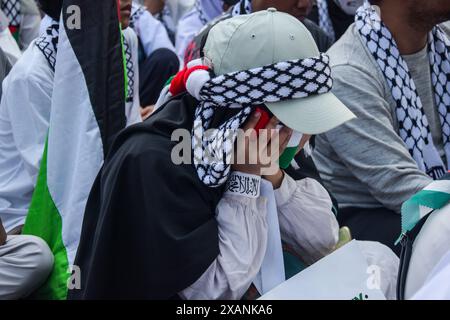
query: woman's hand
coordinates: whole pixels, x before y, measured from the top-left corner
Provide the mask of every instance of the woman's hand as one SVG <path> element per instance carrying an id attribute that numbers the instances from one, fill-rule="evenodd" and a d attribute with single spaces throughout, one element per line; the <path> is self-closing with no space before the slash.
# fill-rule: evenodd
<path id="1" fill-rule="evenodd" d="M 265 128 L 259 131 L 259 136 L 254 129 L 260 119 L 261 115 L 259 112 L 253 112 L 249 118 L 238 137 L 235 148 L 235 152 L 234 163 L 232 167 L 233 171 L 238 171 L 249 174 L 263 176 L 273 183 L 274 188 L 278 188 L 281 184 L 283 178 L 283 174 L 278 165 L 279 156 L 284 152 L 292 134 L 292 130 L 286 127 L 277 130 L 280 121 L 275 117 L 271 118 Z"/>

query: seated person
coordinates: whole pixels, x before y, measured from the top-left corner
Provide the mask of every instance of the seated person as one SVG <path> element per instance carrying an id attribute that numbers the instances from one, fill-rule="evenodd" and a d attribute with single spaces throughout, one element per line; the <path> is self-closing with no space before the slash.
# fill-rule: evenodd
<path id="1" fill-rule="evenodd" d="M 177 32 L 175 42 L 176 48 L 176 52 L 182 62 L 184 63 L 185 52 L 188 46 L 201 29 L 211 21 L 222 14 L 224 10 L 223 6 L 224 4 L 223 0 L 196 0 L 194 7 L 182 17 L 178 23 Z"/>
<path id="2" fill-rule="evenodd" d="M 175 37 L 179 20 L 183 16 L 191 9 L 195 3 L 195 0 L 141 0 L 144 6 L 146 6 L 152 15 L 162 23 L 166 29 L 170 39 L 175 44 Z"/>
<path id="3" fill-rule="evenodd" d="M 179 60 L 175 53 L 175 49 L 162 23 L 153 17 L 145 7 L 141 6 L 134 2 L 132 8 L 130 22 L 130 26 L 138 36 L 140 53 L 139 60 L 139 93 L 141 105 L 145 107 L 155 104 L 163 87 L 169 78 L 178 72 L 179 68 Z"/>
<path id="4" fill-rule="evenodd" d="M 52 20 L 44 35 L 35 40 L 24 53 L 22 58 L 17 62 L 3 83 L 3 93 L 0 105 L 0 216 L 7 231 L 20 233 L 20 229 L 25 220 L 37 179 L 49 127 L 54 78 L 59 28 L 59 18 L 62 7 L 62 0 L 40 0 L 41 8 Z M 124 111 L 127 117 L 127 124 L 132 124 L 141 121 L 139 97 L 132 93 L 138 91 L 139 83 L 138 79 L 133 79 L 134 75 L 138 75 L 137 50 L 138 46 L 136 34 L 129 28 L 124 30 L 124 46 L 127 52 L 128 94 L 126 106 Z M 127 24 L 129 16 L 122 14 L 122 23 Z M 125 2 L 130 0 L 120 0 Z"/>
<path id="5" fill-rule="evenodd" d="M 145 122 L 125 130 L 117 139 L 91 192 L 84 219 L 80 244 L 75 262 L 82 270 L 82 290 L 70 290 L 69 297 L 73 299 L 121 298 L 162 299 L 177 298 L 190 299 L 241 299 L 254 282 L 259 293 L 263 294 L 286 279 L 282 249 L 282 239 L 299 262 L 311 264 L 328 254 L 335 248 L 338 238 L 338 223 L 332 211 L 332 202 L 326 190 L 313 179 L 294 180 L 287 172 L 280 169 L 277 159 L 284 159 L 287 150 L 295 152 L 303 147 L 310 136 L 333 128 L 352 118 L 353 114 L 329 92 L 332 84 L 327 56 L 320 53 L 306 28 L 298 19 L 273 9 L 222 21 L 212 28 L 205 45 L 203 63 L 179 74 L 172 82 L 171 89 L 176 95 Z M 398 259 L 387 247 L 372 243 L 365 246 L 369 264 L 378 264 L 383 271 L 382 279 L 388 279 L 386 271 L 395 278 Z M 395 283 L 382 281 L 383 292 L 391 299 L 395 291 Z M 261 161 L 262 151 L 269 157 L 270 163 Z M 389 257 L 379 265 L 379 256 Z M 261 128 L 259 139 L 254 128 Z M 243 129 L 244 137 L 238 134 L 239 127 Z M 266 254 L 277 259 L 265 259 Z"/>
<path id="6" fill-rule="evenodd" d="M 0 300 L 11 300 L 25 298 L 31 294 L 43 284 L 49 275 L 53 267 L 53 255 L 46 243 L 42 239 L 32 236 L 8 236 L 0 219 Z"/>
<path id="7" fill-rule="evenodd" d="M 335 83 L 332 91 L 358 118 L 317 137 L 313 157 L 326 186 L 338 200 L 340 208 L 339 218 L 341 225 L 349 226 L 355 239 L 379 241 L 391 247 L 398 253 L 401 248 L 393 246 L 400 233 L 400 212 L 402 204 L 412 196 L 449 170 L 450 150 L 449 114 L 446 107 L 450 104 L 448 75 L 450 71 L 448 42 L 450 33 L 445 25 L 438 25 L 450 17 L 450 3 L 443 1 L 418 1 L 381 0 L 370 2 L 378 7 L 367 4 L 358 10 L 356 21 L 336 44 L 329 51 Z"/>
<path id="8" fill-rule="evenodd" d="M 316 23 L 329 35 L 333 42 L 339 39 L 353 22 L 356 11 L 364 2 L 364 0 L 317 0 L 317 2 L 308 18 Z"/>
<path id="9" fill-rule="evenodd" d="M 207 28 L 204 28 L 190 43 L 186 50 L 184 57 L 185 64 L 200 57 L 200 49 L 211 27 L 220 20 L 224 20 L 240 14 L 249 14 L 253 12 L 257 12 L 263 10 L 273 7 L 282 12 L 287 13 L 299 19 L 305 25 L 312 35 L 318 47 L 320 52 L 326 52 L 332 44 L 333 42 L 324 31 L 320 29 L 318 25 L 306 18 L 310 14 L 312 7 L 312 0 L 241 0 L 236 4 L 224 15 L 221 18 L 209 23 Z"/>

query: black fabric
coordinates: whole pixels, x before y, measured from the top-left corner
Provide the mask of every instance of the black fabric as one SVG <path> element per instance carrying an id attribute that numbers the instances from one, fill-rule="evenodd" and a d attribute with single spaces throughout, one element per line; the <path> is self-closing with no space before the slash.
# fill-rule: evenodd
<path id="1" fill-rule="evenodd" d="M 131 127 L 122 132 L 115 142 L 95 183 L 88 202 L 84 220 L 81 239 L 75 264 L 82 269 L 82 290 L 69 291 L 69 299 L 167 299 L 176 297 L 177 293 L 195 282 L 206 270 L 218 255 L 218 232 L 215 217 L 215 209 L 223 193 L 223 188 L 207 188 L 198 178 L 193 165 L 174 165 L 171 159 L 171 152 L 176 143 L 171 141 L 172 130 L 183 128 L 191 132 L 196 102 L 188 94 L 174 99 L 143 123 Z"/>
<path id="2" fill-rule="evenodd" d="M 329 15 L 335 32 L 336 40 L 338 40 L 345 33 L 348 28 L 354 21 L 354 16 L 348 15 L 338 7 L 336 3 L 332 0 L 327 0 L 328 6 Z M 316 5 L 315 5 L 312 10 L 308 18 L 316 24 L 318 25 L 319 23 L 318 9 Z"/>
<path id="3" fill-rule="evenodd" d="M 408 274 L 410 261 L 412 256 L 413 246 L 415 240 L 419 233 L 431 214 L 429 214 L 422 218 L 416 226 L 410 231 L 406 233 L 403 237 L 401 241 L 401 246 L 400 261 L 398 277 L 397 288 L 397 300 L 404 300 L 404 296 L 406 287 L 407 276 Z"/>
<path id="4" fill-rule="evenodd" d="M 357 240 L 377 241 L 384 244 L 390 248 L 399 256 L 401 250 L 400 246 L 395 246 L 394 244 L 401 233 L 401 215 L 386 208 L 376 208 L 372 209 L 366 208 L 340 208 L 338 215 L 338 220 L 341 227 L 346 226 L 350 228 L 353 238 Z"/>
<path id="5" fill-rule="evenodd" d="M 194 39 L 188 46 L 185 53 L 184 60 L 185 64 L 202 56 L 202 49 L 206 42 L 207 36 L 214 25 L 224 20 L 229 19 L 232 17 L 230 12 L 228 12 L 218 19 L 214 20 L 207 25 Z M 312 35 L 318 47 L 320 52 L 326 52 L 331 47 L 333 43 L 331 38 L 315 23 L 311 20 L 305 19 L 303 23 Z"/>
<path id="6" fill-rule="evenodd" d="M 63 10 L 63 18 L 66 22 L 71 16 L 68 6 L 77 5 L 83 14 L 83 27 L 79 29 L 64 28 L 84 75 L 92 107 L 101 132 L 104 153 L 107 153 L 116 134 L 126 126 L 125 105 L 125 88 L 123 60 L 123 55 L 119 22 L 117 14 L 117 1 L 111 1 L 72 0 L 74 1 L 64 1 Z"/>
<path id="7" fill-rule="evenodd" d="M 332 40 L 317 24 L 312 21 L 308 19 L 306 19 L 302 21 L 303 23 L 310 32 L 312 35 L 317 45 L 320 52 L 326 52 L 333 45 L 333 41 Z"/>
<path id="8" fill-rule="evenodd" d="M 161 92 L 169 78 L 177 73 L 179 69 L 179 60 L 175 53 L 168 49 L 162 48 L 154 51 L 149 57 L 144 59 L 139 65 L 140 93 L 140 98 L 141 106 L 146 107 L 146 106 L 155 105 L 159 97 Z"/>

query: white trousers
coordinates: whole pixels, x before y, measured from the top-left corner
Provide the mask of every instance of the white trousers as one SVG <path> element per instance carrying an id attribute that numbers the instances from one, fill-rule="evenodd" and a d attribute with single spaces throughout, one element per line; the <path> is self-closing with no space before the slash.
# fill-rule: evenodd
<path id="1" fill-rule="evenodd" d="M 41 239 L 34 236 L 21 235 L 17 236 L 9 236 L 4 246 L 0 246 L 0 300 L 8 300 L 24 298 L 28 296 L 42 285 L 46 280 L 53 268 L 53 255 L 46 243 Z"/>

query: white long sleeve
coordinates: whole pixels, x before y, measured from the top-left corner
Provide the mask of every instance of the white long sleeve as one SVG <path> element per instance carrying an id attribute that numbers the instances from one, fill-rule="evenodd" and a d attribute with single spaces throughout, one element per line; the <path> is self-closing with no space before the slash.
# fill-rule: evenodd
<path id="1" fill-rule="evenodd" d="M 256 199 L 235 195 L 225 194 L 217 208 L 217 219 L 219 231 L 219 248 L 220 254 L 203 275 L 191 286 L 179 294 L 184 299 L 240 299 L 245 293 L 260 270 L 267 246 L 268 230 L 266 219 L 267 213 L 266 204 L 267 200 L 261 196 Z M 332 202 L 326 190 L 315 180 L 309 179 L 295 181 L 286 174 L 282 186 L 274 192 L 277 203 L 282 238 L 297 251 L 307 263 L 312 263 L 331 252 L 338 240 L 338 224 L 331 210 Z"/>
<path id="2" fill-rule="evenodd" d="M 146 10 L 139 18 L 133 28 L 136 33 L 140 39 L 142 45 L 146 56 L 149 57 L 154 51 L 158 49 L 165 48 L 175 52 L 175 48 L 172 43 L 163 24 L 155 18 Z M 137 10 L 138 6 L 133 4 L 133 9 Z"/>
<path id="3" fill-rule="evenodd" d="M 329 195 L 323 186 L 315 180 L 310 178 L 296 181 L 286 174 L 280 189 L 275 190 L 275 194 L 278 210 L 282 240 L 292 247 L 302 258 L 305 263 L 311 264 L 330 253 L 338 243 L 339 226 L 335 216 L 332 212 L 332 202 Z"/>
<path id="4" fill-rule="evenodd" d="M 242 196 L 225 194 L 217 206 L 216 212 L 219 234 L 219 255 L 203 275 L 191 286 L 180 293 L 181 298 L 193 300 L 200 299 L 222 299 L 231 300 L 240 299 L 248 289 L 260 269 L 265 254 L 267 243 L 266 199 L 262 197 L 255 199 Z"/>

